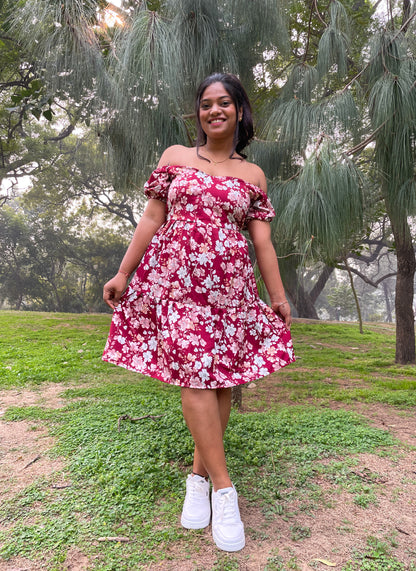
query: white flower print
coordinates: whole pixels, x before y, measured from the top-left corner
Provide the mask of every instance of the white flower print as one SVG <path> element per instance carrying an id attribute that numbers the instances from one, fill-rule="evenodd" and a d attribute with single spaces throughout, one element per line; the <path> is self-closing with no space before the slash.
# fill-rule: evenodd
<path id="1" fill-rule="evenodd" d="M 279 318 L 259 299 L 245 237 L 240 233 L 250 219 L 271 220 L 274 214 L 270 201 L 261 189 L 238 178 L 209 176 L 192 167 L 169 166 L 156 169 L 145 186 L 146 196 L 167 203 L 167 219 L 152 239 L 132 280 L 113 315 L 112 325 L 103 357 L 107 361 L 175 385 L 202 388 L 230 387 L 256 380 L 292 362 L 294 356 L 290 333 Z"/>

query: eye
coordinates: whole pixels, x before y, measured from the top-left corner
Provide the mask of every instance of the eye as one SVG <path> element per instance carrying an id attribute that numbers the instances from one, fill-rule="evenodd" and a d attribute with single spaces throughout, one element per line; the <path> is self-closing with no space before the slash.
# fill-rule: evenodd
<path id="1" fill-rule="evenodd" d="M 206 103 L 201 103 L 200 108 L 200 109 L 205 110 L 209 109 L 210 105 Z"/>
<path id="2" fill-rule="evenodd" d="M 222 102 L 222 106 L 225 107 L 227 107 L 231 105 L 232 103 L 231 101 L 227 100 L 226 100 Z"/>

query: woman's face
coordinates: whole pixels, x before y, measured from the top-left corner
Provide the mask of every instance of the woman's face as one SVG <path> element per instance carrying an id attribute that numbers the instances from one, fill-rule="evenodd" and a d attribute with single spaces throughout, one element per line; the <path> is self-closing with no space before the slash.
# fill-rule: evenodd
<path id="1" fill-rule="evenodd" d="M 229 137 L 233 139 L 237 120 L 237 112 L 236 107 L 230 95 L 221 82 L 217 82 L 208 86 L 203 92 L 200 100 L 199 113 L 199 118 L 201 126 L 208 138 L 221 139 Z"/>

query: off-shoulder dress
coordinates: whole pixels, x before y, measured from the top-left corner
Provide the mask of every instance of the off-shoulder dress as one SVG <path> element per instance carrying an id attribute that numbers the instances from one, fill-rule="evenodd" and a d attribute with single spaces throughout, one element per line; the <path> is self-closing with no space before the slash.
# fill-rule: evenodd
<path id="1" fill-rule="evenodd" d="M 146 196 L 166 202 L 167 219 L 152 239 L 133 278 L 114 312 L 110 331 L 103 356 L 104 360 L 173 385 L 204 389 L 227 388 L 257 380 L 281 368 L 295 360 L 290 333 L 281 318 L 259 297 L 246 240 L 241 231 L 252 218 L 270 222 L 274 215 L 274 210 L 266 194 L 258 187 L 241 179 L 228 176 L 213 176 L 192 167 L 164 166 L 155 170 L 145 185 Z"/>

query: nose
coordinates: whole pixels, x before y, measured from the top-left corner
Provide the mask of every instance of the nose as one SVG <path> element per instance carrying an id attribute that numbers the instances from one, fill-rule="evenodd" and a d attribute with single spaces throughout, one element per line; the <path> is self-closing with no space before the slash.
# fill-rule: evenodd
<path id="1" fill-rule="evenodd" d="M 212 114 L 216 115 L 217 114 L 220 112 L 220 108 L 218 104 L 216 103 L 214 103 L 210 109 L 211 113 Z"/>

